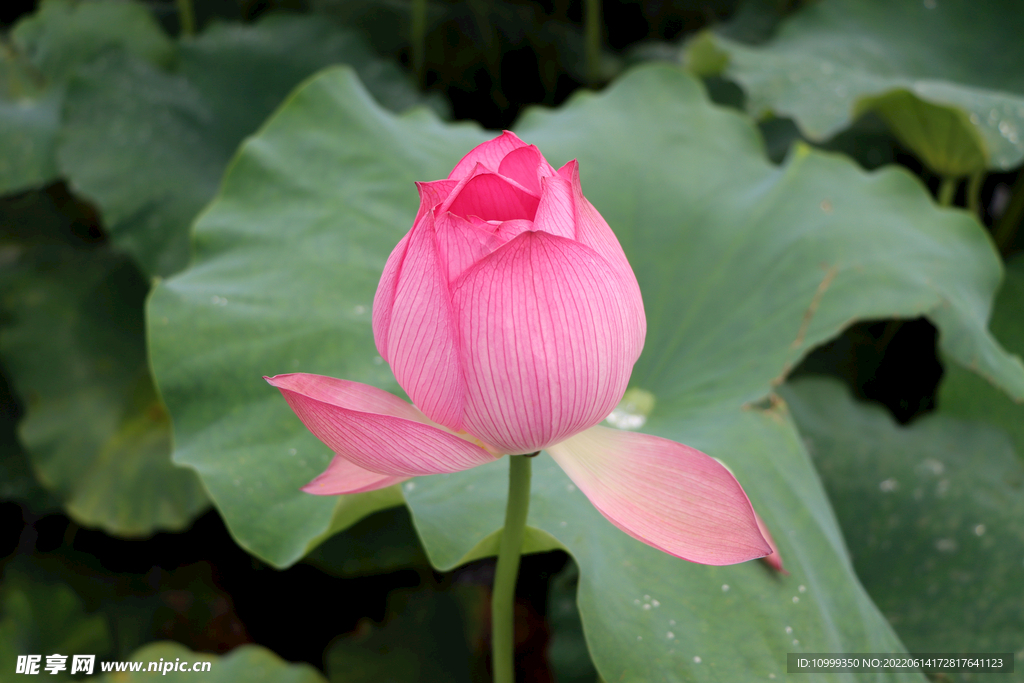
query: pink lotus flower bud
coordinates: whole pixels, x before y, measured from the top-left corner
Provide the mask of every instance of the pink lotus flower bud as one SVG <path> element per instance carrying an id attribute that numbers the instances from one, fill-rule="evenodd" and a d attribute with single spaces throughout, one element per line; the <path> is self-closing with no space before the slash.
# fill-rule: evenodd
<path id="1" fill-rule="evenodd" d="M 644 343 L 646 324 L 639 286 L 615 235 L 582 193 L 576 161 L 555 172 L 538 150 L 508 132 L 472 151 L 445 180 L 419 184 L 421 204 L 414 226 L 389 257 L 374 301 L 373 324 L 377 347 L 416 406 L 435 422 L 454 431 L 468 431 L 500 453 L 533 453 L 600 423 L 620 402 Z"/>
<path id="2" fill-rule="evenodd" d="M 746 494 L 726 468 L 702 452 L 662 438 L 597 426 L 620 402 L 645 341 L 646 321 L 639 285 L 612 230 L 583 194 L 575 160 L 555 171 L 537 149 L 507 132 L 471 150 L 445 179 L 418 184 L 421 203 L 412 227 L 389 256 L 374 300 L 373 325 L 376 346 L 415 405 L 373 387 L 318 375 L 294 374 L 269 377 L 307 427 L 337 454 L 330 467 L 303 490 L 324 495 L 360 492 L 388 486 L 412 476 L 464 470 L 507 454 L 524 454 L 546 449 L 602 514 L 633 537 L 679 557 L 707 564 L 730 564 L 769 554 Z"/>

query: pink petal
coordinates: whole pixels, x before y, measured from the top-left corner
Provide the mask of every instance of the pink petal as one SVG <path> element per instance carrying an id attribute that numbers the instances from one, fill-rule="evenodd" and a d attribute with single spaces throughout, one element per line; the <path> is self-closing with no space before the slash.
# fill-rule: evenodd
<path id="1" fill-rule="evenodd" d="M 790 574 L 784 568 L 777 546 L 762 518 L 755 511 L 754 514 L 760 532 L 763 537 L 768 543 L 772 552 L 768 555 L 760 559 L 774 570 L 786 575 Z"/>
<path id="2" fill-rule="evenodd" d="M 571 239 L 576 239 L 576 219 L 575 202 L 572 183 L 557 175 L 543 178 L 543 189 L 537 211 L 534 218 L 534 229 Z"/>
<path id="3" fill-rule="evenodd" d="M 375 342 L 379 355 L 388 362 L 388 336 L 390 328 L 391 316 L 397 289 L 398 275 L 405 257 L 411 233 L 411 231 L 403 237 L 392 251 L 387 260 L 375 294 L 372 309 L 372 326 Z"/>
<path id="4" fill-rule="evenodd" d="M 522 219 L 532 220 L 537 209 L 539 197 L 531 194 L 513 181 L 494 173 L 481 172 L 474 175 L 454 189 L 445 202 L 440 205 L 439 212 L 449 211 L 463 217 L 476 216 L 486 220 L 501 220 Z"/>
<path id="5" fill-rule="evenodd" d="M 390 327 L 391 315 L 397 289 L 397 282 L 412 229 L 398 243 L 387 260 L 374 298 L 372 314 L 372 323 L 376 346 L 381 357 L 388 362 L 388 335 Z M 420 196 L 420 206 L 413 224 L 413 230 L 426 213 L 445 200 L 458 183 L 452 180 L 440 180 L 436 181 L 416 183 Z"/>
<path id="6" fill-rule="evenodd" d="M 534 229 L 534 222 L 529 220 L 521 219 L 517 219 L 506 221 L 486 221 L 476 216 L 470 215 L 468 219 L 470 223 L 479 228 L 486 230 L 495 236 L 498 242 L 498 246 L 504 244 L 525 231 Z"/>
<path id="7" fill-rule="evenodd" d="M 368 385 L 318 375 L 295 373 L 266 378 L 271 385 L 277 387 L 305 426 L 335 453 L 360 468 L 392 477 L 405 477 L 465 470 L 493 460 L 493 455 L 464 439 L 427 423 L 425 417 L 414 407 L 389 393 Z M 367 475 L 361 475 L 358 484 L 365 484 Z"/>
<path id="8" fill-rule="evenodd" d="M 658 437 L 597 426 L 547 449 L 564 471 L 608 520 L 634 538 L 677 557 L 702 564 L 721 565 L 738 563 L 767 555 L 772 550 L 759 531 L 755 515 L 744 491 L 729 471 L 714 459 L 690 447 Z"/>
<path id="9" fill-rule="evenodd" d="M 448 177 L 450 179 L 460 180 L 472 172 L 478 162 L 491 171 L 497 173 L 502 159 L 514 150 L 527 145 L 510 131 L 504 131 L 500 136 L 479 145 L 472 150 L 457 164 Z"/>
<path id="10" fill-rule="evenodd" d="M 543 232 L 526 231 L 471 267 L 453 286 L 453 305 L 458 321 L 467 392 L 464 420 L 465 429 L 505 453 L 531 453 L 599 423 L 620 401 L 639 351 L 631 342 L 635 313 L 627 308 L 619 280 L 608 264 L 594 251 L 575 242 Z"/>
<path id="11" fill-rule="evenodd" d="M 315 495 L 331 495 L 361 493 L 387 487 L 405 480 L 409 477 L 382 474 L 362 468 L 341 456 L 335 455 L 327 469 L 300 490 Z"/>
<path id="12" fill-rule="evenodd" d="M 631 327 L 632 332 L 636 335 L 632 341 L 642 350 L 646 333 L 646 321 L 640 289 L 633 271 L 614 233 L 601 215 L 583 195 L 578 169 L 578 164 L 574 159 L 558 170 L 558 175 L 572 182 L 575 212 L 576 240 L 592 249 L 605 258 L 623 281 L 622 295 L 628 299 L 628 306 L 636 315 L 635 323 Z"/>
<path id="13" fill-rule="evenodd" d="M 398 275 L 388 332 L 386 355 L 397 380 L 416 406 L 435 422 L 456 431 L 460 430 L 465 398 L 465 386 L 457 342 L 457 331 L 450 301 L 447 267 L 442 263 L 434 231 L 434 217 L 429 211 L 410 233 L 408 247 Z"/>
<path id="14" fill-rule="evenodd" d="M 555 175 L 555 171 L 534 145 L 528 145 L 514 150 L 506 155 L 501 161 L 497 169 L 498 173 L 506 177 L 514 180 L 528 190 L 539 195 L 541 191 L 541 177 Z"/>
<path id="15" fill-rule="evenodd" d="M 533 221 L 519 219 L 517 220 L 511 220 L 500 222 L 495 228 L 495 235 L 501 244 L 503 244 L 513 239 L 523 232 L 533 230 L 535 225 Z"/>
<path id="16" fill-rule="evenodd" d="M 448 212 L 438 217 L 435 222 L 435 229 L 441 262 L 447 266 L 448 282 L 452 282 L 475 262 L 481 259 L 503 244 L 494 234 L 494 226 L 480 220 L 481 225 Z"/>
<path id="17" fill-rule="evenodd" d="M 459 183 L 454 180 L 445 179 L 441 180 L 426 182 L 417 182 L 416 185 L 420 195 L 420 206 L 416 217 L 413 223 L 414 226 L 427 211 L 432 209 L 445 201 Z"/>

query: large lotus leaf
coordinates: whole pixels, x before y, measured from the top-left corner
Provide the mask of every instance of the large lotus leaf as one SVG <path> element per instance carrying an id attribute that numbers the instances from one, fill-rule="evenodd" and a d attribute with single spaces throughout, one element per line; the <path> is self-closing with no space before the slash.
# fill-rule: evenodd
<path id="1" fill-rule="evenodd" d="M 79 250 L 52 245 L 25 249 L 16 263 L 0 271 L 4 323 L 0 330 L 0 354 L 13 385 L 25 403 L 25 413 L 18 431 L 41 483 L 61 498 L 69 514 L 84 526 L 98 526 L 120 535 L 144 535 L 160 529 L 183 529 L 207 502 L 195 473 L 170 463 L 171 421 L 156 394 L 148 370 L 144 338 L 143 305 L 148 285 L 128 258 L 105 248 Z"/>
<path id="2" fill-rule="evenodd" d="M 376 58 L 358 34 L 336 27 L 321 17 L 269 16 L 253 26 L 215 23 L 197 38 L 180 43 L 178 69 L 168 73 L 126 53 L 110 54 L 83 69 L 70 81 L 58 154 L 60 166 L 77 192 L 96 201 L 114 242 L 134 255 L 148 274 L 167 275 L 182 269 L 189 259 L 189 229 L 193 218 L 215 193 L 223 171 L 242 138 L 251 134 L 300 81 L 328 64 L 353 64 L 379 102 L 399 110 L 417 102 L 416 92 L 396 65 Z"/>
<path id="3" fill-rule="evenodd" d="M 56 142 L 64 93 L 63 85 L 79 65 L 86 63 L 110 48 L 122 48 L 154 64 L 169 64 L 173 57 L 173 45 L 144 6 L 139 3 L 98 0 L 75 2 L 68 0 L 45 0 L 36 13 L 21 20 L 12 30 L 8 42 L 0 38 L 0 194 L 22 190 L 51 181 L 59 174 L 55 160 Z"/>
<path id="4" fill-rule="evenodd" d="M 1024 460 L 1024 406 L 1019 401 L 1015 402 L 989 383 L 956 363 L 947 363 L 944 378 L 939 390 L 938 403 L 942 412 L 995 425 L 1006 431 L 1014 442 L 1016 453 Z M 1024 255 L 1018 255 L 1007 262 L 1006 277 L 996 299 L 991 322 L 992 332 L 1009 351 L 1024 357 Z"/>
<path id="5" fill-rule="evenodd" d="M 248 683 L 327 683 L 321 673 L 308 664 L 302 663 L 293 664 L 283 661 L 274 653 L 258 645 L 244 645 L 220 656 L 202 652 L 195 652 L 180 644 L 168 641 L 148 644 L 132 653 L 128 661 L 141 664 L 139 671 L 133 671 L 125 662 L 123 671 L 108 673 L 100 678 L 101 683 L 127 683 L 153 681 L 158 674 L 160 680 L 169 683 L 187 683 L 199 678 L 210 683 L 235 683 L 242 680 Z M 181 662 L 190 669 L 162 671 L 163 662 L 174 663 Z M 93 673 L 101 673 L 102 664 L 98 659 Z M 191 670 L 197 664 L 201 667 L 208 662 L 210 668 Z M 153 671 L 148 670 L 151 663 L 154 667 Z"/>
<path id="6" fill-rule="evenodd" d="M 561 111 L 528 114 L 519 132 L 558 164 L 579 156 L 584 189 L 618 232 L 644 290 L 650 330 L 633 382 L 656 398 L 646 429 L 704 449 L 732 466 L 776 536 L 791 576 L 777 576 L 758 563 L 718 569 L 686 564 L 632 540 L 604 520 L 545 455 L 538 458 L 531 512 L 532 549 L 566 547 L 580 564 L 580 610 L 595 663 L 607 681 L 651 671 L 669 680 L 741 678 L 751 671 L 782 676 L 786 651 L 898 651 L 901 645 L 857 583 L 829 505 L 791 423 L 779 409 L 753 407 L 806 351 L 859 317 L 934 315 L 948 353 L 975 360 L 979 368 L 1017 393 L 1024 393 L 1024 370 L 993 342 L 984 325 L 1000 265 L 981 227 L 966 214 L 937 209 L 919 182 L 899 169 L 866 175 L 845 159 L 801 149 L 780 169 L 766 160 L 755 127 L 743 116 L 710 106 L 696 81 L 670 66 L 651 66 L 632 72 L 603 95 L 579 97 Z M 238 154 L 216 199 L 196 224 L 196 266 L 156 287 L 148 314 L 154 372 L 175 420 L 176 461 L 198 470 L 234 534 L 245 547 L 276 564 L 289 564 L 330 530 L 333 506 L 363 505 L 359 496 L 332 501 L 299 494 L 297 490 L 330 461 L 327 449 L 310 436 L 259 375 L 301 370 L 344 377 L 396 391 L 394 379 L 374 351 L 368 310 L 385 258 L 416 215 L 412 181 L 442 177 L 463 153 L 487 136 L 473 127 L 444 125 L 424 111 L 396 118 L 375 106 L 349 70 L 331 70 L 304 86 Z M 457 475 L 423 478 L 405 484 L 405 494 L 427 552 L 436 566 L 448 567 L 490 551 L 501 523 L 507 464 L 502 461 Z"/>
<path id="7" fill-rule="evenodd" d="M 783 386 L 783 394 L 803 435 L 832 502 L 860 580 L 909 649 L 920 652 L 1018 652 L 1024 635 L 1024 526 L 1024 466 L 1004 432 L 981 424 L 952 418 L 942 412 L 921 418 L 910 426 L 901 428 L 881 407 L 857 403 L 836 380 L 806 378 Z"/>
<path id="8" fill-rule="evenodd" d="M 697 41 L 688 48 L 687 60 L 704 73 L 723 73 L 746 89 L 748 110 L 760 117 L 770 112 L 794 118 L 809 139 L 822 140 L 837 134 L 865 111 L 875 111 L 888 121 L 895 134 L 936 172 L 954 177 L 993 168 L 1007 169 L 1019 164 L 1024 156 L 1024 73 L 1019 67 L 1024 55 L 1020 36 L 1024 30 L 1024 16 L 1015 0 L 995 0 L 981 4 L 965 0 L 825 0 L 808 4 L 781 25 L 774 39 L 756 48 L 721 37 Z"/>

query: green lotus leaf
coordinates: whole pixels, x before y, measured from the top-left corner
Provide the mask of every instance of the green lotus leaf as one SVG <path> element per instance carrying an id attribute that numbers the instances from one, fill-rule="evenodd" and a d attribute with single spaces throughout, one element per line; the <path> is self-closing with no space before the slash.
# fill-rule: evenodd
<path id="1" fill-rule="evenodd" d="M 71 517 L 84 526 L 100 527 L 116 535 L 141 536 L 159 530 L 184 528 L 208 503 L 195 472 L 171 464 L 171 423 L 150 379 L 143 333 L 143 302 L 149 286 L 128 258 L 105 247 L 79 249 L 54 244 L 23 248 L 16 262 L 0 271 L 4 322 L 0 329 L 0 357 L 16 391 L 25 403 L 25 414 L 17 429 L 39 481 L 61 501 Z"/>
<path id="2" fill-rule="evenodd" d="M 937 402 L 944 413 L 994 425 L 1007 432 L 1014 443 L 1015 452 L 1024 460 L 1024 407 L 1020 400 L 1015 401 L 991 384 L 958 363 L 947 363 L 943 381 L 939 388 Z M 1018 255 L 1009 260 L 1006 267 L 1006 277 L 996 299 L 991 322 L 992 332 L 1009 351 L 1024 357 L 1024 255 Z"/>
<path id="3" fill-rule="evenodd" d="M 880 407 L 856 402 L 836 380 L 805 377 L 783 387 L 783 394 L 801 431 L 835 509 L 857 573 L 872 598 L 912 652 L 1018 652 L 1024 633 L 1024 597 L 1021 593 L 1024 547 L 1024 467 L 1006 433 L 994 427 L 951 417 L 943 411 L 922 417 L 907 427 L 900 426 Z M 958 674 L 957 680 L 974 680 L 970 674 Z"/>
<path id="4" fill-rule="evenodd" d="M 325 66 L 344 62 L 355 67 L 379 102 L 395 109 L 405 109 L 421 100 L 397 65 L 377 58 L 357 34 L 314 16 L 270 15 L 252 26 L 214 23 L 195 39 L 186 39 L 178 45 L 176 68 L 168 72 L 127 52 L 109 54 L 77 72 L 69 85 L 58 154 L 61 169 L 77 193 L 96 201 L 114 243 L 133 255 L 146 273 L 165 276 L 184 268 L 189 258 L 189 228 L 196 215 L 215 193 L 231 155 L 244 137 L 251 134 L 299 82 Z"/>
<path id="5" fill-rule="evenodd" d="M 824 140 L 832 137 L 870 110 L 885 118 L 896 136 L 938 174 L 954 177 L 1016 166 L 1024 159 L 1024 78 L 1019 67 L 1024 51 L 1019 37 L 1024 29 L 1024 15 L 1012 0 L 1001 0 L 980 5 L 969 0 L 827 0 L 807 4 L 779 26 L 776 35 L 764 45 L 753 46 L 707 33 L 687 47 L 683 60 L 703 75 L 720 73 L 740 84 L 747 93 L 747 108 L 756 118 L 770 114 L 792 117 L 810 140 Z"/>
<path id="6" fill-rule="evenodd" d="M 67 584 L 39 581 L 12 563 L 6 568 L 0 588 L 0 656 L 6 664 L 0 678 L 3 682 L 23 679 L 15 673 L 15 663 L 19 655 L 41 654 L 40 671 L 46 663 L 45 655 L 57 653 L 66 655 L 79 654 L 93 654 L 103 658 L 111 652 L 111 638 L 107 622 L 102 614 L 88 614 L 77 594 Z"/>
<path id="7" fill-rule="evenodd" d="M 87 63 L 107 50 L 120 48 L 150 63 L 167 66 L 174 58 L 173 44 L 142 4 L 109 0 L 74 2 L 70 0 L 44 0 L 35 13 L 20 20 L 12 29 L 7 40 L 0 38 L 0 194 L 15 192 L 52 182 L 59 174 L 56 162 L 56 138 L 60 125 L 65 83 L 80 65 Z"/>

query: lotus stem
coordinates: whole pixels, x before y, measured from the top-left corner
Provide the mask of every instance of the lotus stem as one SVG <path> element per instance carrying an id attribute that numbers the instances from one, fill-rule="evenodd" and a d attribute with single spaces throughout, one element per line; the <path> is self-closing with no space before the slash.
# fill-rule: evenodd
<path id="1" fill-rule="evenodd" d="M 938 202 L 940 206 L 950 206 L 952 202 L 958 183 L 958 179 L 951 177 L 944 177 L 940 185 L 938 195 Z"/>
<path id="2" fill-rule="evenodd" d="M 596 85 L 600 76 L 600 69 L 601 47 L 600 43 L 601 33 L 601 0 L 586 0 L 584 17 L 585 27 L 585 48 L 586 76 L 589 84 Z"/>
<path id="3" fill-rule="evenodd" d="M 427 8 L 427 0 L 411 0 L 411 64 L 420 88 L 425 85 L 425 51 Z"/>
<path id="4" fill-rule="evenodd" d="M 192 0 L 177 0 L 177 5 L 180 27 L 180 33 L 184 36 L 191 36 L 195 34 L 195 15 Z"/>
<path id="5" fill-rule="evenodd" d="M 531 456 L 509 456 L 510 463 L 509 480 L 509 489 L 504 527 L 501 533 L 499 551 L 492 597 L 492 663 L 494 683 L 515 683 L 514 652 L 514 605 L 515 589 L 524 537 L 529 505 L 531 470 Z"/>
<path id="6" fill-rule="evenodd" d="M 967 207 L 978 219 L 980 223 L 983 219 L 980 204 L 980 194 L 983 181 L 985 176 L 983 171 L 978 171 L 970 177 L 967 189 Z"/>

